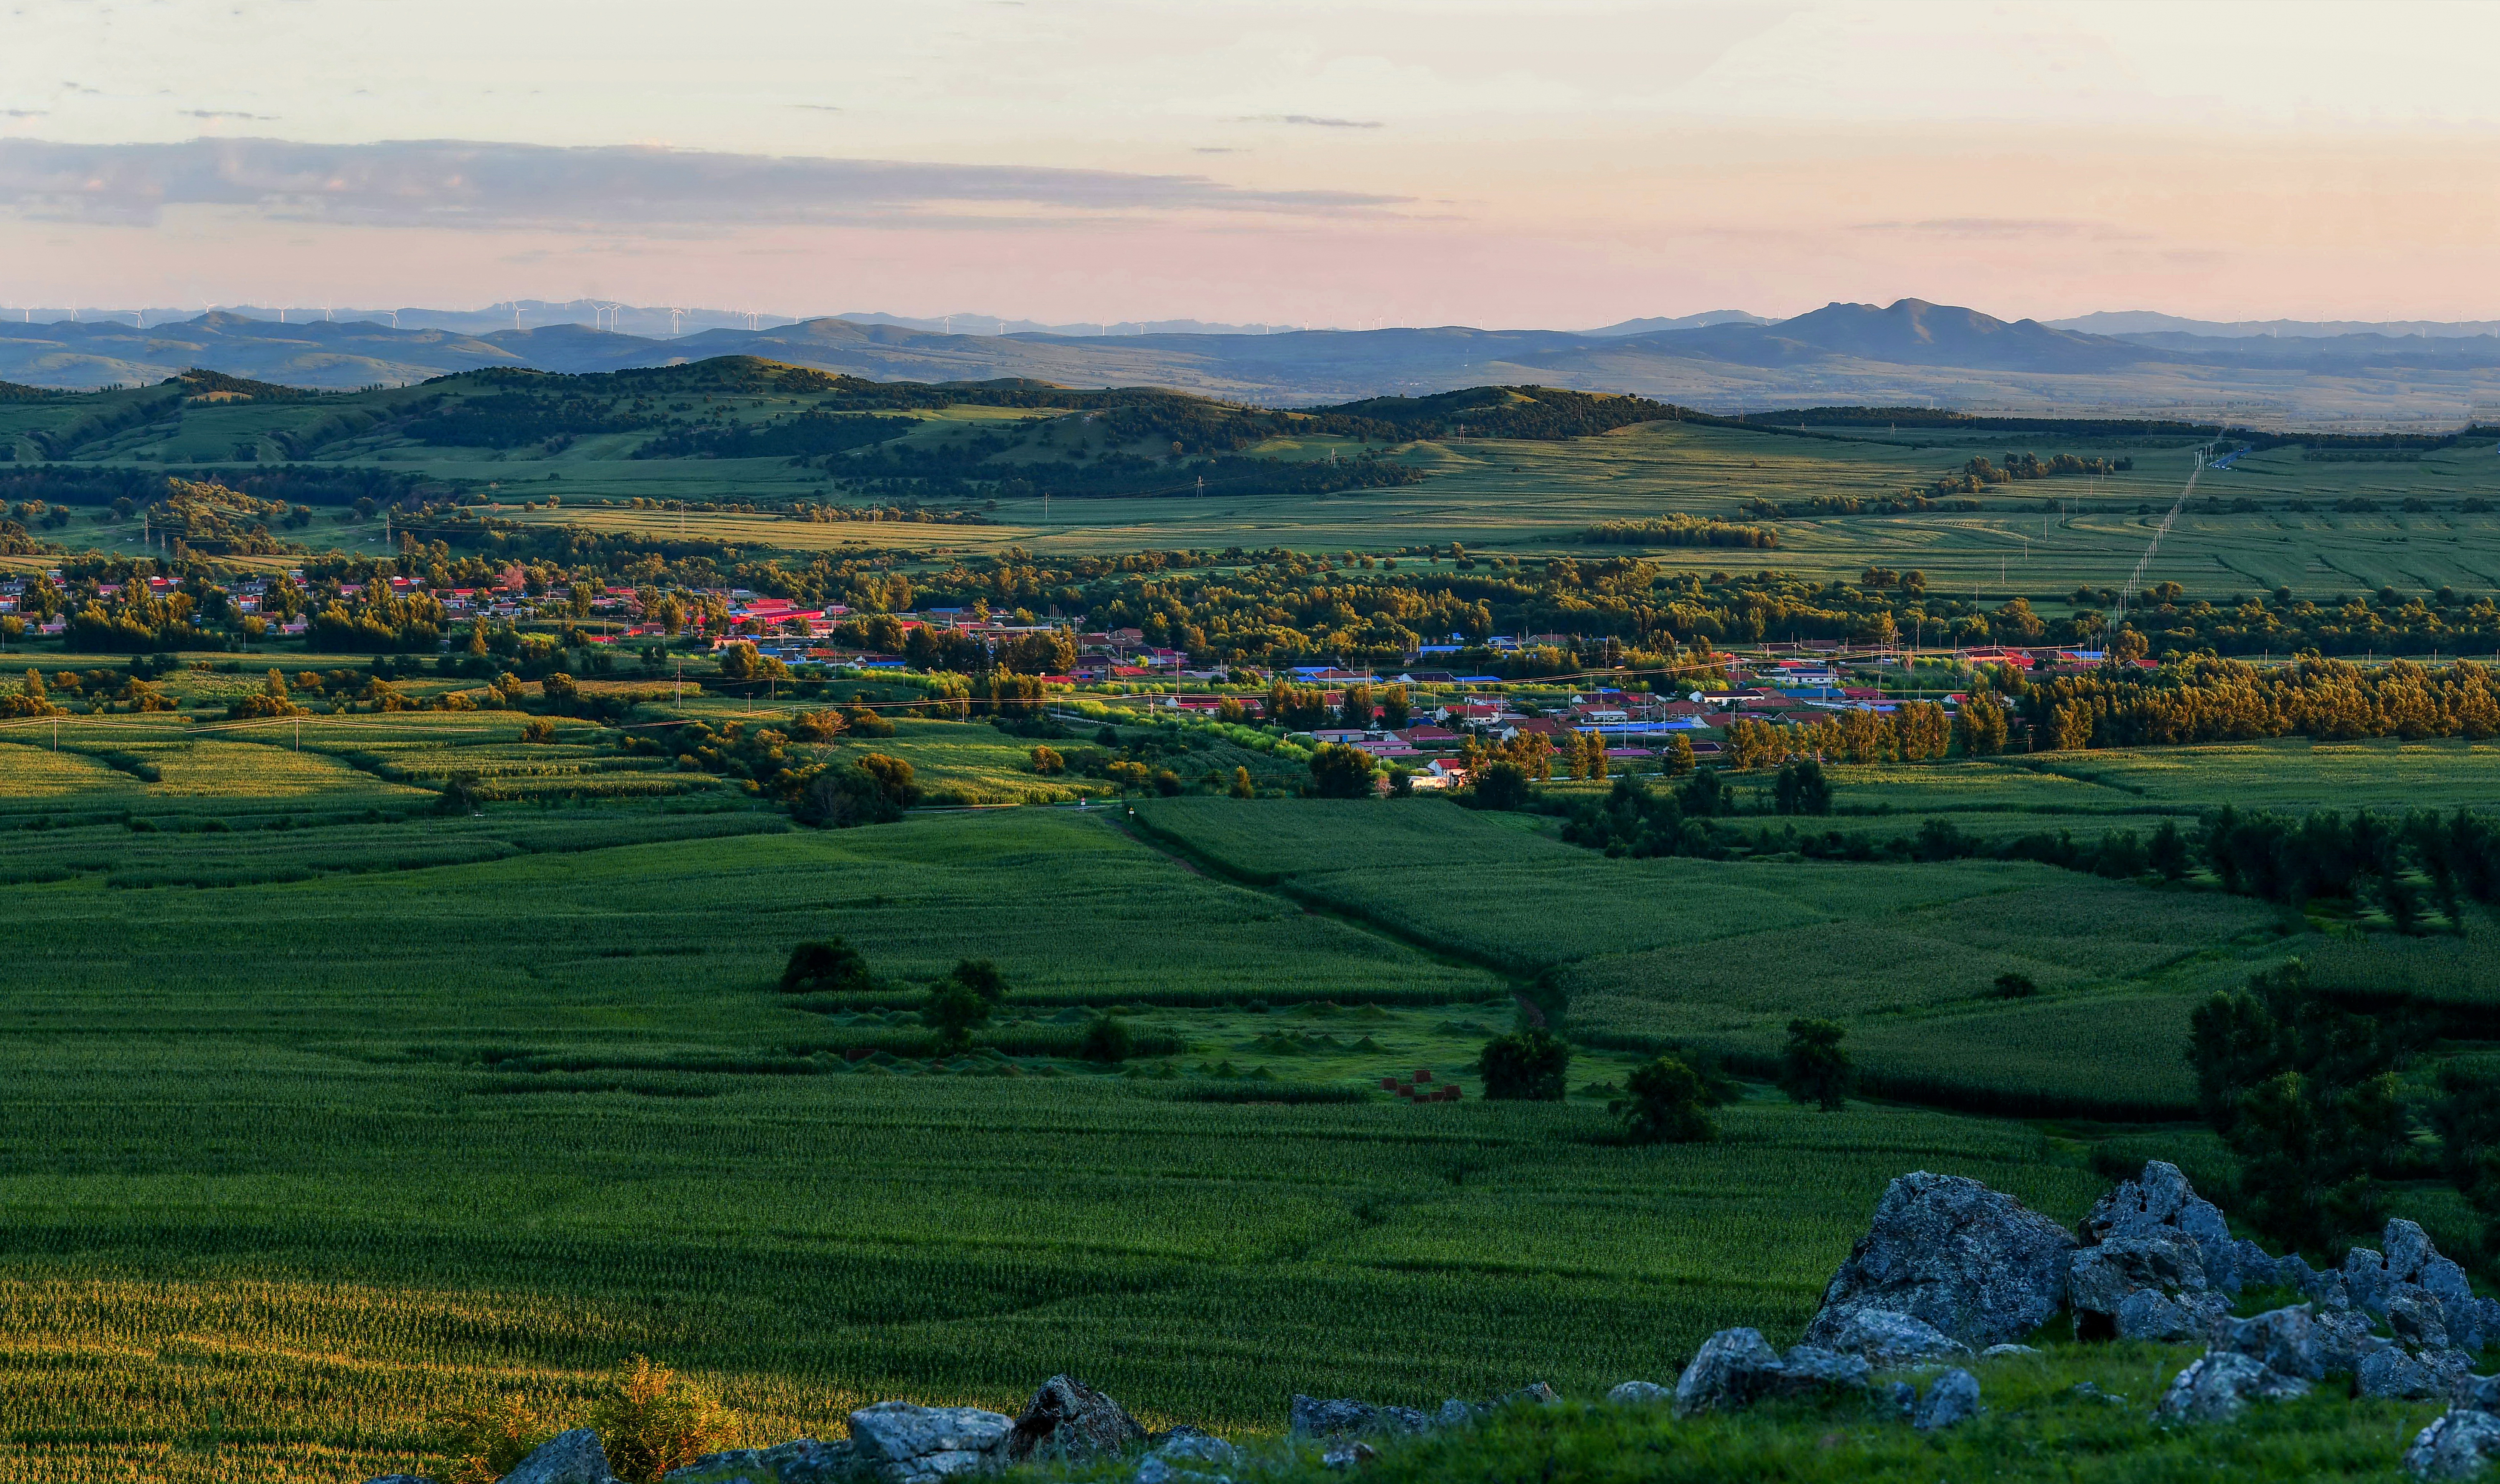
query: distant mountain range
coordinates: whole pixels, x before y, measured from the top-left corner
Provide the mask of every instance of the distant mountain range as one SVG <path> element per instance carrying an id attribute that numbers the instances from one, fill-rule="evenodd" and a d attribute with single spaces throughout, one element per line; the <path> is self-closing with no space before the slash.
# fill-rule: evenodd
<path id="1" fill-rule="evenodd" d="M 267 381 L 333 388 L 402 382 L 491 366 L 586 373 L 745 354 L 880 379 L 955 380 L 1029 378 L 1074 386 L 1159 385 L 1245 401 L 1297 405 L 1507 382 L 1642 393 L 1718 412 L 1832 402 L 2017 410 L 2127 411 L 2258 419 L 2456 420 L 2500 402 L 2500 334 L 2208 335 L 2164 328 L 2107 334 L 1907 299 L 1886 306 L 1837 303 L 1777 323 L 1733 311 L 1580 331 L 1400 328 L 1374 330 L 1162 330 L 1131 335 L 947 333 L 880 316 L 707 328 L 668 339 L 562 322 L 476 332 L 363 319 L 284 323 L 224 311 L 154 326 L 93 320 L 0 324 L 0 381 L 81 388 L 160 379 L 194 366 Z"/>

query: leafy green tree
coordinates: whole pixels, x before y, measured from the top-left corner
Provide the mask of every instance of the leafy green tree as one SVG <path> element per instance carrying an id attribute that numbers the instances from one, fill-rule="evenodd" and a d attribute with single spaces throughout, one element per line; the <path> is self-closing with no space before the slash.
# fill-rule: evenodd
<path id="1" fill-rule="evenodd" d="M 1843 1109 L 1854 1079 L 1853 1062 L 1841 1045 L 1845 1028 L 1828 1020 L 1798 1018 L 1789 1022 L 1780 1085 L 1793 1103 L 1815 1103 L 1824 1112 Z"/>
<path id="2" fill-rule="evenodd" d="M 1406 688 L 1401 685 L 1389 687 L 1382 693 L 1379 713 L 1379 724 L 1385 729 L 1395 731 L 1402 730 L 1409 726 L 1412 720 L 1411 699 Z"/>
<path id="3" fill-rule="evenodd" d="M 1791 760 L 1782 766 L 1773 785 L 1774 808 L 1782 815 L 1828 815 L 1832 807 L 1832 790 L 1820 761 L 1809 758 Z"/>
<path id="4" fill-rule="evenodd" d="M 1516 763 L 1504 760 L 1488 763 L 1479 769 L 1470 780 L 1469 799 L 1477 808 L 1499 810 L 1515 810 L 1525 808 L 1531 798 L 1531 790 L 1526 770 Z"/>
<path id="5" fill-rule="evenodd" d="M 1309 766 L 1317 790 L 1322 797 L 1342 799 L 1365 797 L 1370 793 L 1378 766 L 1376 760 L 1359 748 L 1333 743 L 1322 743 L 1312 755 Z"/>
<path id="6" fill-rule="evenodd" d="M 784 993 L 858 992 L 871 988 L 872 980 L 865 956 L 839 936 L 829 940 L 801 941 L 793 947 L 778 983 Z"/>
<path id="7" fill-rule="evenodd" d="M 969 1045 L 971 1034 L 990 1020 L 995 1005 L 975 988 L 950 976 L 932 988 L 922 1013 L 923 1022 L 938 1032 L 941 1046 L 948 1051 L 960 1051 Z"/>
<path id="8" fill-rule="evenodd" d="M 1246 767 L 1236 767 L 1230 784 L 1229 792 L 1232 797 L 1238 799 L 1249 799 L 1256 797 L 1256 787 L 1251 775 Z"/>
<path id="9" fill-rule="evenodd" d="M 1567 1044 L 1545 1029 L 1530 1028 L 1494 1039 L 1481 1051 L 1477 1068 L 1488 1099 L 1501 1101 L 1562 1101 L 1565 1094 L 1565 1079 L 1572 1052 Z"/>
<path id="10" fill-rule="evenodd" d="M 1971 695 L 1959 709 L 1955 726 L 1965 755 L 1976 757 L 1992 756 L 2005 750 L 2009 734 L 2008 711 L 1992 696 Z"/>
<path id="11" fill-rule="evenodd" d="M 1710 1097 L 1703 1078 L 1681 1060 L 1662 1056 L 1631 1072 L 1626 1079 L 1626 1098 L 1619 1104 L 1626 1118 L 1628 1137 L 1636 1143 L 1692 1142 L 1714 1138 L 1716 1131 L 1705 1109 Z"/>
<path id="12" fill-rule="evenodd" d="M 1675 794 L 1682 815 L 1691 818 L 1707 818 L 1734 812 L 1736 806 L 1735 796 L 1715 769 L 1704 767 L 1698 769 Z"/>
<path id="13" fill-rule="evenodd" d="M 1697 766 L 1696 756 L 1689 739 L 1680 733 L 1671 738 L 1665 754 L 1665 771 L 1670 777 L 1681 777 L 1691 775 Z"/>
<path id="14" fill-rule="evenodd" d="M 1134 1053 L 1135 1037 L 1125 1021 L 1116 1016 L 1106 1013 L 1095 1016 L 1089 1023 L 1078 1052 L 1084 1059 L 1102 1064 L 1114 1065 L 1124 1062 Z"/>

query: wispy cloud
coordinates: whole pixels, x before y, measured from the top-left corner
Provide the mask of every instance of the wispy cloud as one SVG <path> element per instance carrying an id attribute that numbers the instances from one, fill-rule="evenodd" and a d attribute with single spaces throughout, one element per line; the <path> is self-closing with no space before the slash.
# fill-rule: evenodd
<path id="1" fill-rule="evenodd" d="M 0 117 L 15 118 L 30 118 L 47 116 L 49 111 L 30 109 L 0 109 Z"/>
<path id="2" fill-rule="evenodd" d="M 1386 127 L 1385 121 L 1358 119 L 1294 114 L 1287 115 L 1254 115 L 1236 120 L 1243 122 L 1262 122 L 1338 129 L 1378 129 Z"/>
<path id="3" fill-rule="evenodd" d="M 191 109 L 178 111 L 180 115 L 205 120 L 275 121 L 278 116 L 238 111 Z"/>
<path id="4" fill-rule="evenodd" d="M 0 210 L 37 218 L 150 223 L 169 206 L 251 208 L 275 219 L 364 225 L 477 228 L 543 226 L 576 229 L 656 228 L 680 232 L 762 224 L 922 222 L 934 214 L 991 213 L 1002 227 L 1055 214 L 1212 212 L 1328 215 L 1365 213 L 1399 204 L 1404 198 L 1338 191 L 1249 189 L 1192 175 L 1154 175 L 1094 170 L 774 156 L 618 146 L 568 148 L 504 143 L 415 141 L 339 146 L 268 139 L 201 139 L 183 143 L 105 145 L 0 139 Z"/>
<path id="5" fill-rule="evenodd" d="M 787 104 L 787 107 L 801 111 L 835 113 L 845 112 L 841 106 L 811 103 Z"/>
<path id="6" fill-rule="evenodd" d="M 2147 241 L 2147 234 L 2120 229 L 2103 222 L 2060 218 L 1950 217 L 1904 221 L 1881 221 L 1853 224 L 1849 231 L 1899 234 L 1970 240 L 2011 240 L 2030 238 L 2063 238 L 2101 241 Z"/>

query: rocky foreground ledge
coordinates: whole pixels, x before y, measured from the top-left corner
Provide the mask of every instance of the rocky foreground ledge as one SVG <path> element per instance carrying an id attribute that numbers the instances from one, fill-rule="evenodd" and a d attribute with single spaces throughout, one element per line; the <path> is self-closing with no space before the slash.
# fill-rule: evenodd
<path id="1" fill-rule="evenodd" d="M 2473 1478 L 2500 1460 L 2500 1375 L 2475 1374 L 2476 1354 L 2500 1335 L 2500 1302 L 2481 1298 L 2415 1222 L 2388 1221 L 2378 1249 L 2353 1249 L 2339 1269 L 2321 1270 L 2230 1236 L 2226 1220 L 2173 1166 L 2155 1161 L 2103 1198 L 2073 1233 L 1976 1180 L 1919 1171 L 1895 1178 L 1827 1289 L 1802 1342 L 1782 1353 L 1752 1328 L 1712 1335 L 1672 1386 L 1633 1379 L 1607 1393 L 1609 1407 L 1671 1407 L 1677 1417 L 1737 1412 L 1767 1400 L 1859 1401 L 1865 1412 L 1924 1433 L 1958 1427 L 1985 1411 L 1981 1384 L 1966 1364 L 2040 1354 L 2024 1342 L 2065 1313 L 2078 1340 L 2122 1339 L 2204 1347 L 2167 1382 L 2152 1420 L 2178 1428 L 2229 1420 L 2254 1405 L 2309 1395 L 2336 1376 L 2350 1396 L 2449 1402 L 2404 1452 L 2404 1467 L 2423 1479 Z M 1020 1415 L 886 1402 L 850 1413 L 848 1438 L 716 1453 L 666 1475 L 671 1484 L 918 1484 L 1029 1464 L 1117 1470 L 1134 1484 L 1219 1484 L 1320 1462 L 1340 1470 L 1366 1465 L 1397 1440 L 1469 1429 L 1509 1408 L 1548 1406 L 1562 1400 L 1541 1383 L 1481 1402 L 1451 1400 L 1431 1410 L 1341 1399 L 1291 1398 L 1284 1447 L 1252 1451 L 1192 1427 L 1152 1435 L 1112 1399 L 1068 1375 L 1046 1380 Z M 599 1437 L 579 1429 L 545 1443 L 501 1484 L 613 1484 Z M 2302 1302 L 2237 1318 L 2237 1297 L 2252 1288 L 2296 1292 Z M 2075 1391 L 2119 1406 L 2133 1404 L 2084 1384 Z M 397 1474 L 369 1484 L 432 1484 Z"/>

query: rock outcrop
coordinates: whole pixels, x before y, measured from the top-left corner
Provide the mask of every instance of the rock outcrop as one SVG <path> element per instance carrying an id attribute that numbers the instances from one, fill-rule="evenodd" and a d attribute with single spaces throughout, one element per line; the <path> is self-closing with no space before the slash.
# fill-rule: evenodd
<path id="1" fill-rule="evenodd" d="M 2069 1296 L 2077 1337 L 2179 1340 L 2195 1337 L 2231 1307 L 2227 1296 L 2208 1286 L 2207 1270 L 2197 1241 L 2180 1237 L 2115 1237 L 2073 1253 L 2069 1274 Z"/>
<path id="2" fill-rule="evenodd" d="M 846 1484 L 860 1469 L 855 1446 L 847 1441 L 824 1441 L 803 1437 L 766 1449 L 737 1449 L 707 1455 L 664 1476 L 664 1484 Z"/>
<path id="3" fill-rule="evenodd" d="M 1675 1394 L 1671 1389 L 1652 1382 L 1635 1380 L 1624 1382 L 1611 1389 L 1606 1396 L 1607 1402 L 1618 1405 L 1653 1405 L 1673 1401 Z"/>
<path id="4" fill-rule="evenodd" d="M 2165 1421 L 2194 1423 L 2223 1421 L 2240 1415 L 2250 1401 L 2276 1401 L 2306 1394 L 2311 1383 L 2301 1377 L 2285 1375 L 2249 1357 L 2231 1352 L 2215 1352 L 2192 1363 L 2173 1380 L 2157 1407 L 2155 1415 Z"/>
<path id="5" fill-rule="evenodd" d="M 1872 1309 L 1910 1315 L 1968 1347 L 2018 1340 L 2031 1334 L 2065 1303 L 2069 1257 L 2078 1241 L 2058 1225 L 2011 1198 L 1968 1178 L 1919 1171 L 1894 1178 L 1879 1203 L 1867 1235 L 1859 1239 L 1829 1284 L 1805 1338 L 1814 1345 L 1834 1345 L 1854 1315 Z"/>
<path id="6" fill-rule="evenodd" d="M 952 1475 L 988 1468 L 1003 1460 L 1004 1442 L 1016 1424 L 1002 1414 L 971 1407 L 926 1407 L 887 1401 L 849 1414 L 850 1435 L 862 1468 L 885 1484 L 927 1484 Z"/>
<path id="7" fill-rule="evenodd" d="M 1673 1396 L 1679 1416 L 1713 1410 L 1733 1411 L 1767 1399 L 1866 1389 L 1870 1369 L 1864 1359 L 1811 1345 L 1794 1346 L 1784 1356 L 1774 1350 L 1757 1330 L 1741 1328 L 1720 1332 L 1705 1342 L 1680 1377 Z"/>
<path id="8" fill-rule="evenodd" d="M 2422 1228 L 2410 1220 L 2390 1219 L 2382 1231 L 2382 1252 L 2358 1247 L 2349 1252 L 2340 1272 L 2352 1304 L 2396 1326 L 2399 1338 L 2405 1338 L 2407 1325 L 2421 1331 L 2425 1319 L 2435 1319 L 2440 1336 L 2418 1342 L 2475 1350 L 2484 1343 L 2484 1309 L 2459 1265 L 2440 1254 Z"/>
<path id="9" fill-rule="evenodd" d="M 2194 1287 L 2231 1293 L 2241 1287 L 2240 1245 L 2230 1235 L 2226 1219 L 2218 1207 L 2198 1195 L 2177 1166 L 2152 1160 L 2135 1178 L 2123 1181 L 2101 1199 L 2079 1226 L 2084 1242 L 2096 1247 L 2122 1241 L 2169 1242 L 2196 1270 L 2200 1280 Z"/>
<path id="10" fill-rule="evenodd" d="M 559 1435 L 535 1450 L 502 1479 L 501 1484 L 612 1484 L 613 1477 L 597 1434 L 589 1429 L 575 1429 Z"/>
<path id="11" fill-rule="evenodd" d="M 2408 1449 L 2404 1461 L 2406 1468 L 2418 1478 L 2443 1481 L 2464 1479 L 2481 1475 L 2500 1460 L 2500 1418 L 2482 1410 L 2453 1408 L 2424 1428 Z"/>
<path id="12" fill-rule="evenodd" d="M 1061 1373 L 1045 1381 L 1014 1423 L 1003 1448 L 1005 1462 L 1021 1463 L 1037 1458 L 1081 1462 L 1129 1450 L 1146 1442 L 1146 1432 L 1116 1401 L 1070 1376 Z"/>
<path id="13" fill-rule="evenodd" d="M 1920 1431 L 1933 1431 L 1957 1425 L 1979 1415 L 1981 1391 L 1978 1381 L 1969 1371 L 1957 1368 L 1949 1370 L 1932 1382 L 1918 1403 L 1913 1416 L 1913 1426 Z"/>
<path id="14" fill-rule="evenodd" d="M 1292 1435 L 1309 1437 L 1336 1437 L 1377 1434 L 1396 1435 L 1421 1434 L 1430 1428 L 1431 1420 L 1419 1409 L 1398 1406 L 1382 1406 L 1349 1399 L 1320 1400 L 1295 1395 L 1290 1402 L 1289 1425 Z"/>
<path id="15" fill-rule="evenodd" d="M 1933 1360 L 1970 1357 L 1971 1348 L 1915 1316 L 1891 1310 L 1865 1308 L 1850 1314 L 1826 1342 L 1830 1349 L 1861 1356 L 1873 1366 L 1894 1366 Z"/>

